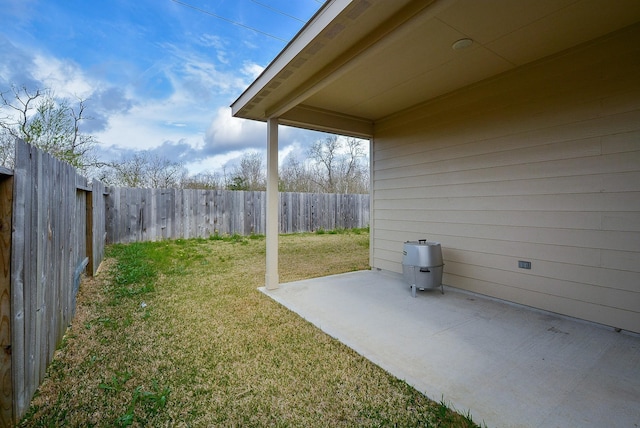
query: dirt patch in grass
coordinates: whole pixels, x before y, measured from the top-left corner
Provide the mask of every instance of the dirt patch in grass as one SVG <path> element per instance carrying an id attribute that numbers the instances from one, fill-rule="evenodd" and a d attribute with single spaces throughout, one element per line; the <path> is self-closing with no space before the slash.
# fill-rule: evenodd
<path id="1" fill-rule="evenodd" d="M 442 403 L 435 403 L 256 290 L 264 282 L 265 239 L 234 237 L 225 239 L 201 239 L 112 246 L 98 276 L 84 280 L 79 293 L 77 314 L 21 426 L 405 426 L 475 426 L 468 418 L 451 411 Z M 282 282 L 368 268 L 368 232 L 355 233 L 288 235 L 280 239 L 280 274 Z"/>

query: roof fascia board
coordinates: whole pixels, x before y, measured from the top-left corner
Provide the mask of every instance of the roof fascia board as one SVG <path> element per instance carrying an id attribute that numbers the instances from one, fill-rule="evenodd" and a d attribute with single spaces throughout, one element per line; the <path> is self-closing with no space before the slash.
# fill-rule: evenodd
<path id="1" fill-rule="evenodd" d="M 373 123 L 368 120 L 310 107 L 308 106 L 298 105 L 279 117 L 279 122 L 286 125 L 345 135 L 361 138 L 373 138 Z"/>
<path id="2" fill-rule="evenodd" d="M 318 36 L 353 0 L 332 0 L 323 5 L 311 19 L 256 79 L 240 96 L 231 106 L 234 117 L 237 112 L 254 98 L 261 90 L 265 88 L 274 77 L 280 72 Z"/>

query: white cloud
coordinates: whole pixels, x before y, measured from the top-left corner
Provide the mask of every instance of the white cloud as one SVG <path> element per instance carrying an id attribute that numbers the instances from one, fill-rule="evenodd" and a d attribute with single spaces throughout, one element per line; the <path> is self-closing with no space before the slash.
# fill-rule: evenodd
<path id="1" fill-rule="evenodd" d="M 227 51 L 227 47 L 224 39 L 216 35 L 205 34 L 200 36 L 199 40 L 201 45 L 207 47 L 211 47 L 215 49 L 216 53 L 216 57 L 219 62 L 223 64 L 229 64 L 229 60 Z"/>
<path id="2" fill-rule="evenodd" d="M 213 47 L 217 49 L 225 49 L 225 44 L 223 40 L 220 36 L 216 35 L 206 34 L 202 34 L 199 39 L 201 45 L 207 47 Z"/>
<path id="3" fill-rule="evenodd" d="M 248 82 L 233 69 L 228 71 L 221 71 L 210 58 L 194 51 L 189 51 L 173 45 L 168 44 L 164 46 L 170 54 L 170 63 L 164 71 L 171 81 L 174 88 L 184 88 L 192 98 L 206 101 L 215 95 L 219 97 L 233 97 L 247 86 Z"/>
<path id="4" fill-rule="evenodd" d="M 198 130 L 204 128 L 204 124 L 191 123 L 191 126 L 176 126 L 183 125 L 187 115 L 182 113 L 170 102 L 159 102 L 155 103 L 138 104 L 125 113 L 117 113 L 110 116 L 108 128 L 96 134 L 97 139 L 106 146 L 115 146 L 121 148 L 145 150 L 157 147 L 168 141 L 178 141 L 183 140 L 191 146 L 195 148 L 201 147 L 204 133 Z"/>
<path id="5" fill-rule="evenodd" d="M 34 55 L 33 60 L 35 67 L 32 74 L 35 79 L 45 84 L 47 88 L 54 89 L 55 95 L 63 97 L 80 97 L 85 98 L 90 95 L 97 83 L 87 77 L 79 67 L 71 61 L 58 59 L 38 53 Z"/>
<path id="6" fill-rule="evenodd" d="M 184 165 L 187 167 L 191 174 L 195 174 L 205 172 L 217 172 L 221 174 L 224 172 L 226 166 L 230 164 L 235 159 L 242 158 L 243 152 L 241 151 L 233 151 L 211 156 L 192 162 L 188 162 Z M 227 173 L 231 173 L 231 167 L 227 168 Z"/>
<path id="7" fill-rule="evenodd" d="M 266 147 L 266 127 L 264 123 L 231 117 L 231 108 L 227 107 L 222 107 L 218 109 L 207 130 L 205 140 L 212 151 L 218 152 L 241 147 L 251 148 Z"/>
<path id="8" fill-rule="evenodd" d="M 278 154 L 278 164 L 281 165 L 286 157 L 290 154 L 295 152 L 297 148 L 298 144 L 296 143 L 292 144 L 279 149 Z"/>
<path id="9" fill-rule="evenodd" d="M 243 74 L 249 77 L 253 80 L 255 79 L 264 71 L 264 67 L 260 66 L 260 65 L 250 62 L 245 62 L 241 71 Z"/>

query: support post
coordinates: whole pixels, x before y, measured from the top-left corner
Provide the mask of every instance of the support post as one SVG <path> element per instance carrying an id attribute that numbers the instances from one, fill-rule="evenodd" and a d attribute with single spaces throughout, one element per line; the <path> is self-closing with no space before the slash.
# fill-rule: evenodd
<path id="1" fill-rule="evenodd" d="M 278 208 L 279 204 L 278 187 L 278 122 L 277 118 L 269 118 L 267 121 L 267 171 L 266 206 L 266 268 L 265 287 L 269 290 L 277 289 L 279 285 L 278 262 L 278 249 L 279 219 Z"/>

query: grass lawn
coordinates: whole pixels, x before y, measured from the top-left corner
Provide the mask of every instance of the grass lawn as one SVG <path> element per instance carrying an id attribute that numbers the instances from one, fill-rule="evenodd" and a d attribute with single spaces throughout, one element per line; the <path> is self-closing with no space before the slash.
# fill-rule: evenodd
<path id="1" fill-rule="evenodd" d="M 443 403 L 432 401 L 255 289 L 265 283 L 265 241 L 263 237 L 237 237 L 183 240 L 110 246 L 98 276 L 84 280 L 79 293 L 77 315 L 20 426 L 186 426 L 292 426 L 296 427 L 333 426 L 477 426 L 466 417 L 451 411 Z M 289 235 L 280 238 L 280 278 L 283 282 L 368 268 L 368 231 L 359 232 Z"/>

